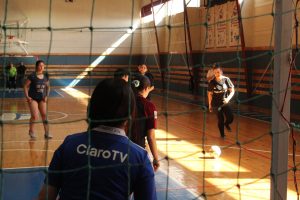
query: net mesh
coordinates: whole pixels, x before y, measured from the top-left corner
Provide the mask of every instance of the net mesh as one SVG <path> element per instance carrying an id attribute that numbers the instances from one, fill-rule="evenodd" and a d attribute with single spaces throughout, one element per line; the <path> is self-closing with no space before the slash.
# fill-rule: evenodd
<path id="1" fill-rule="evenodd" d="M 99 1 L 90 1 L 91 6 L 89 26 L 75 27 L 52 27 L 54 1 L 48 0 L 49 11 L 48 24 L 37 27 L 6 26 L 10 0 L 6 0 L 3 7 L 4 15 L 1 25 L 3 53 L 2 59 L 1 116 L 1 185 L 0 194 L 2 198 L 5 192 L 5 174 L 30 173 L 43 170 L 47 178 L 48 168 L 33 167 L 23 170 L 9 170 L 7 166 L 20 167 L 15 163 L 18 157 L 9 162 L 9 151 L 21 151 L 11 143 L 25 142 L 13 140 L 17 131 L 28 128 L 28 109 L 23 113 L 18 107 L 23 107 L 20 102 L 11 98 L 12 94 L 8 92 L 6 68 L 9 62 L 23 61 L 33 63 L 40 58 L 45 60 L 47 73 L 53 76 L 71 78 L 70 82 L 62 82 L 65 91 L 82 95 L 82 103 L 87 105 L 88 98 L 98 81 L 106 77 L 111 77 L 115 68 L 102 67 L 101 63 L 105 57 L 113 52 L 112 48 L 122 48 L 122 41 L 117 40 L 112 46 L 98 47 L 95 41 L 100 34 L 119 32 L 127 41 L 129 55 L 124 63 L 132 73 L 141 60 L 148 65 L 158 81 L 155 96 L 155 103 L 159 104 L 159 114 L 160 128 L 157 132 L 157 137 L 161 160 L 161 170 L 165 174 L 157 190 L 163 199 L 219 199 L 223 198 L 242 199 L 269 198 L 269 194 L 261 194 L 261 189 L 268 191 L 272 175 L 269 169 L 271 165 L 271 140 L 274 135 L 287 132 L 272 132 L 270 128 L 257 128 L 253 134 L 239 134 L 255 128 L 246 125 L 245 117 L 256 118 L 266 121 L 271 121 L 269 110 L 264 111 L 262 102 L 272 103 L 274 57 L 288 51 L 293 51 L 290 68 L 291 87 L 287 86 L 281 93 L 292 91 L 292 98 L 296 104 L 299 91 L 299 70 L 297 66 L 298 48 L 298 0 L 293 2 L 294 9 L 276 15 L 294 13 L 292 39 L 295 45 L 277 52 L 273 51 L 274 39 L 274 0 L 270 9 L 258 15 L 247 16 L 244 12 L 244 3 L 240 3 L 240 11 L 235 0 L 216 4 L 208 0 L 206 8 L 187 8 L 193 1 L 164 1 L 159 4 L 155 0 L 148 3 L 153 9 L 150 15 L 150 23 L 135 25 L 135 12 L 137 1 L 131 1 L 131 14 L 129 26 L 123 27 L 111 26 L 95 26 L 95 8 Z M 207 108 L 206 72 L 217 61 L 233 81 L 236 89 L 236 94 L 231 104 L 235 111 L 234 131 L 231 136 L 221 141 L 218 134 L 212 133 L 217 125 Z M 49 63 L 54 63 L 52 54 L 53 48 L 53 37 L 56 32 L 66 32 L 75 41 L 79 31 L 89 34 L 89 45 L 84 49 L 89 49 L 88 56 L 84 63 L 88 62 L 88 67 L 82 70 L 78 67 L 73 70 L 67 70 L 52 68 Z M 49 37 L 47 54 L 36 57 L 22 57 L 12 56 L 7 42 L 11 30 L 19 30 L 49 32 Z M 263 40 L 269 39 L 269 46 L 263 51 L 245 51 L 239 18 L 243 24 L 251 20 L 263 20 L 271 17 L 271 34 Z M 299 199 L 297 180 L 299 161 L 296 154 L 297 136 L 294 130 L 300 128 L 296 114 L 292 120 L 287 120 L 288 128 L 291 132 L 290 154 L 288 166 L 288 171 L 283 172 L 288 174 L 288 199 Z M 48 110 L 47 115 L 51 131 L 64 130 L 68 126 L 68 133 L 78 132 L 78 125 L 83 130 L 87 127 L 85 114 L 65 116 L 62 112 Z M 62 140 L 63 135 L 56 140 L 47 140 L 42 142 L 28 141 L 30 149 L 29 158 L 36 161 L 31 166 L 47 166 L 53 155 L 53 151 Z M 134 37 L 146 36 L 146 44 L 141 50 L 148 48 L 154 51 L 137 60 L 135 54 Z M 214 144 L 219 145 L 226 160 L 216 159 L 212 160 L 200 158 L 210 156 L 209 147 Z M 89 160 L 85 168 L 89 169 L 87 191 L 87 199 L 89 199 L 92 167 Z M 174 99 L 188 101 L 192 104 L 181 107 L 173 103 Z M 178 129 L 182 132 L 189 132 L 186 138 L 178 137 L 171 133 Z M 266 165 L 250 167 L 252 171 L 247 170 L 247 165 L 256 160 Z M 88 86 L 83 90 L 85 94 L 74 89 L 83 82 Z M 196 13 L 203 18 L 199 21 L 188 21 Z M 204 44 L 201 53 L 196 54 L 193 48 L 200 48 L 196 43 Z M 193 196 L 180 196 L 176 190 L 189 192 Z M 183 175 L 175 172 L 179 167 L 184 172 L 189 171 L 189 175 Z M 99 57 L 94 50 L 98 48 L 106 49 Z M 177 48 L 186 53 L 177 55 L 171 51 Z M 70 102 L 61 102 L 62 106 L 78 102 L 76 98 Z M 250 84 L 253 88 L 249 97 L 247 91 Z M 24 120 L 17 120 L 17 113 L 22 115 Z M 216 53 L 218 46 L 226 52 Z M 15 110 L 7 112 L 7 108 L 13 105 Z M 33 154 L 35 147 L 40 149 L 38 154 Z M 180 184 L 174 185 L 174 180 L 181 179 Z M 245 65 L 257 65 L 262 67 L 252 68 Z M 247 73 L 252 74 L 253 80 L 247 78 Z M 183 10 L 175 12 L 179 4 Z M 78 66 L 76 58 L 71 63 Z M 228 167 L 223 172 L 220 165 Z M 278 110 L 282 113 L 284 109 L 278 106 Z M 228 37 L 228 26 L 232 26 Z M 205 34 L 197 36 L 199 30 Z M 229 53 L 225 51 L 227 47 L 231 49 Z M 183 86 L 175 85 L 184 82 Z M 229 17 L 221 18 L 221 14 Z M 270 146 L 264 146 L 267 141 Z M 233 157 L 227 157 L 230 153 Z"/>

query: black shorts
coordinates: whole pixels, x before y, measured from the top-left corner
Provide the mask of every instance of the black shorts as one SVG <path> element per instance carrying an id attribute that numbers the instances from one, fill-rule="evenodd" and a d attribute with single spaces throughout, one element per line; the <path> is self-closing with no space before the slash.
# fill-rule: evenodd
<path id="1" fill-rule="evenodd" d="M 32 98 L 31 96 L 32 99 L 38 103 L 39 103 L 44 100 L 42 99 L 44 98 Z"/>

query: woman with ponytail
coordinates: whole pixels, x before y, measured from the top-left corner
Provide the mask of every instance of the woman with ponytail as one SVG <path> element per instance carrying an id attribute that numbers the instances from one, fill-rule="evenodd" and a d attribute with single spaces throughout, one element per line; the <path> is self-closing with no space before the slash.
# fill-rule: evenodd
<path id="1" fill-rule="evenodd" d="M 140 75 L 132 82 L 132 86 L 135 92 L 137 110 L 136 115 L 136 119 L 133 126 L 133 131 L 131 135 L 131 139 L 137 144 L 144 148 L 146 147 L 145 138 L 147 139 L 148 145 L 152 154 L 153 158 L 153 167 L 155 171 L 159 168 L 160 164 L 159 164 L 157 147 L 155 135 L 155 130 L 157 127 L 157 111 L 155 106 L 152 102 L 147 99 L 147 97 L 152 89 L 150 80 L 147 76 Z"/>

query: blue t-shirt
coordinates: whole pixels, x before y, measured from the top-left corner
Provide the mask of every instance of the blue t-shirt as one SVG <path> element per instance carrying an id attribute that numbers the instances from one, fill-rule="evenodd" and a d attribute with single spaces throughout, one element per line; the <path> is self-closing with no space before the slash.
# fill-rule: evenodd
<path id="1" fill-rule="evenodd" d="M 44 75 L 43 79 L 38 78 L 35 72 L 33 72 L 28 76 L 28 80 L 30 80 L 31 81 L 28 94 L 30 97 L 36 100 L 41 100 L 47 95 L 46 86 L 47 82 L 49 81 L 49 77 L 48 74 L 44 74 Z"/>
<path id="2" fill-rule="evenodd" d="M 143 199 L 144 200 L 151 200 L 156 199 L 156 194 L 154 177 L 154 173 L 147 152 L 143 149 L 129 140 L 125 135 L 116 134 L 98 129 L 91 131 L 89 135 L 87 132 L 71 135 L 66 138 L 63 143 L 55 152 L 49 167 L 48 181 L 46 177 L 45 182 L 55 187 L 59 190 L 60 200 L 77 199 L 88 199 L 93 200 L 106 199 L 127 200 L 133 191 L 135 200 Z M 89 191 L 89 195 L 87 198 L 87 191 Z"/>

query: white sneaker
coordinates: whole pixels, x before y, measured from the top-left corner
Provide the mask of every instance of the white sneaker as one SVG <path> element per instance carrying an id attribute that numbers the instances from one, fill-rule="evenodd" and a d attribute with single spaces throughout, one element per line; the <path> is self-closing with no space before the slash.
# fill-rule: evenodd
<path id="1" fill-rule="evenodd" d="M 31 139 L 36 139 L 36 134 L 35 136 L 34 132 L 29 131 L 29 135 Z"/>

